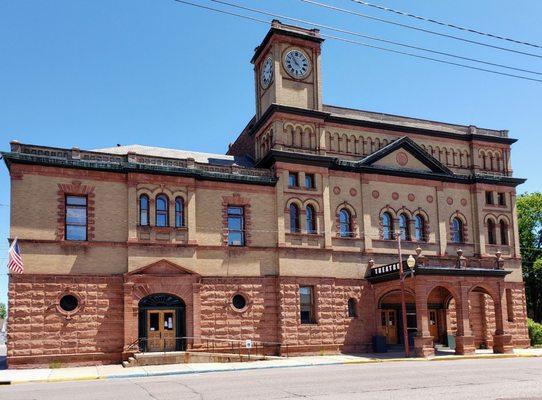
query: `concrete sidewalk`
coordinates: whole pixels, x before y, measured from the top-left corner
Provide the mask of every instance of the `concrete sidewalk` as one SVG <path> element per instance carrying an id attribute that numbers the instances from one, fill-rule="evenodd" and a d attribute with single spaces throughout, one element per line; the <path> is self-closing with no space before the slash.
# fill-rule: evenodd
<path id="1" fill-rule="evenodd" d="M 323 365 L 338 365 L 405 361 L 409 362 L 420 361 L 436 361 L 443 360 L 507 358 L 518 357 L 542 357 L 542 349 L 518 349 L 512 354 L 501 355 L 484 352 L 478 352 L 472 356 L 440 355 L 429 359 L 421 358 L 404 358 L 402 353 L 394 353 L 355 355 L 339 355 L 295 357 L 248 362 L 176 364 L 125 368 L 121 365 L 112 365 L 85 367 L 29 369 L 7 370 L 0 371 L 0 384 L 8 384 L 38 382 L 50 382 L 143 377 L 190 374 L 226 371 L 235 371 L 276 368 L 305 367 Z"/>

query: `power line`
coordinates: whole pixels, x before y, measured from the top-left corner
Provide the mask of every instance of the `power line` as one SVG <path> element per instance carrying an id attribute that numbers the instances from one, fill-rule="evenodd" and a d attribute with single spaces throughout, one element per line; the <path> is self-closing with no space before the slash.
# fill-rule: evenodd
<path id="1" fill-rule="evenodd" d="M 352 31 L 334 27 L 310 21 L 269 12 L 262 10 L 244 6 L 220 0 L 209 0 L 213 2 L 248 11 L 258 13 L 276 18 L 279 18 L 296 22 L 316 27 L 363 38 L 395 45 L 450 57 L 484 64 L 512 70 L 534 74 L 538 75 L 542 75 L 541 72 L 534 71 L 481 60 L 457 55 L 451 53 L 434 50 L 389 40 L 367 35 Z"/>
<path id="2" fill-rule="evenodd" d="M 525 45 L 538 48 L 542 48 L 542 45 L 540 45 L 503 36 L 480 31 L 470 28 L 463 27 L 458 25 L 452 24 L 429 18 L 416 15 L 390 8 L 375 4 L 368 3 L 364 1 L 358 0 L 351 0 L 351 1 L 367 6 L 390 12 L 404 16 L 406 16 L 420 20 L 464 31 L 501 40 L 509 41 L 513 43 Z"/>
<path id="3" fill-rule="evenodd" d="M 491 48 L 514 53 L 538 58 L 542 58 L 542 55 L 535 54 L 508 48 L 468 39 L 448 34 L 442 33 L 397 22 L 372 16 L 354 11 L 311 0 L 299 0 L 301 1 L 329 9 L 377 21 L 418 31 L 465 42 Z"/>
<path id="4" fill-rule="evenodd" d="M 329 35 L 321 35 L 323 36 L 332 39 L 349 43 L 381 50 L 398 54 L 406 55 L 412 57 L 419 58 L 436 62 L 445 64 L 452 65 L 474 70 L 512 77 L 527 80 L 538 82 L 542 82 L 542 80 L 498 71 L 463 64 L 449 61 L 442 60 L 431 57 L 424 56 L 412 53 L 402 51 L 380 47 L 357 41 L 344 38 L 337 37 Z"/>
<path id="5" fill-rule="evenodd" d="M 493 70 L 471 66 L 467 65 L 420 55 L 387 48 L 373 45 L 367 43 L 351 40 L 330 35 L 326 35 L 322 34 L 322 36 L 330 39 L 380 50 L 397 54 L 406 55 L 412 57 L 460 67 L 505 76 L 526 80 L 538 82 L 542 82 L 542 80 Z M 237 17 L 244 19 L 266 24 L 267 26 L 269 22 L 261 19 L 245 15 L 227 11 L 182 0 L 174 0 L 175 2 L 215 12 Z"/>

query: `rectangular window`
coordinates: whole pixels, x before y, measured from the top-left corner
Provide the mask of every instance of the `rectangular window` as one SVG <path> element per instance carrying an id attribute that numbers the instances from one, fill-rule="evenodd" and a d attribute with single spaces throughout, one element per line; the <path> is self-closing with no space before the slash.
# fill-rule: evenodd
<path id="1" fill-rule="evenodd" d="M 299 288 L 300 302 L 300 319 L 302 324 L 314 324 L 315 322 L 314 300 L 313 287 L 311 286 L 303 286 Z"/>
<path id="2" fill-rule="evenodd" d="M 290 172 L 289 175 L 288 187 L 298 187 L 299 185 L 298 178 L 298 174 L 293 172 Z"/>
<path id="3" fill-rule="evenodd" d="M 314 189 L 315 187 L 315 179 L 314 174 L 305 174 L 305 188 L 308 189 Z"/>
<path id="4" fill-rule="evenodd" d="M 494 204 L 493 193 L 492 191 L 487 191 L 485 192 L 486 200 L 486 204 L 488 205 L 492 205 Z"/>
<path id="5" fill-rule="evenodd" d="M 230 206 L 227 210 L 228 234 L 228 246 L 244 246 L 245 242 L 244 235 L 244 211 L 243 207 Z"/>
<path id="6" fill-rule="evenodd" d="M 498 193 L 498 204 L 501 206 L 506 206 L 506 200 L 505 193 Z"/>
<path id="7" fill-rule="evenodd" d="M 86 196 L 77 196 L 67 195 L 65 199 L 65 240 L 83 241 L 87 241 L 87 200 Z"/>
<path id="8" fill-rule="evenodd" d="M 511 289 L 506 289 L 506 293 L 507 313 L 507 318 L 508 322 L 514 322 L 513 298 Z"/>

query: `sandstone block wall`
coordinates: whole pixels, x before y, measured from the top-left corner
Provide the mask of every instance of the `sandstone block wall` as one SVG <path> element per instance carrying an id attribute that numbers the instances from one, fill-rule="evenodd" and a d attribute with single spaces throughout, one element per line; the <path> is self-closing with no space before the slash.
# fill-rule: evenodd
<path id="1" fill-rule="evenodd" d="M 49 367 L 52 363 L 86 365 L 120 362 L 123 344 L 123 320 L 122 277 L 19 275 L 10 277 L 9 287 L 8 346 L 8 362 L 11 369 L 22 365 L 29 366 Z M 72 293 L 79 297 L 80 309 L 69 319 L 57 308 L 59 297 L 64 293 Z"/>

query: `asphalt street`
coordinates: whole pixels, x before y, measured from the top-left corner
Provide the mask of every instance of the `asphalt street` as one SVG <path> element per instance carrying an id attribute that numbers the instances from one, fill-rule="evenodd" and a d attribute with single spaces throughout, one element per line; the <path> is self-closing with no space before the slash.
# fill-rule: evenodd
<path id="1" fill-rule="evenodd" d="M 484 399 L 542 399 L 542 358 L 520 358 L 512 359 L 402 362 L 370 364 L 323 366 L 226 372 L 147 378 L 88 381 L 0 386 L 0 399 L 7 400 L 53 399 L 58 400 L 100 400 L 116 399 L 141 400 L 198 399 L 202 400 L 221 399 L 337 399 L 429 399 L 433 400 Z"/>

